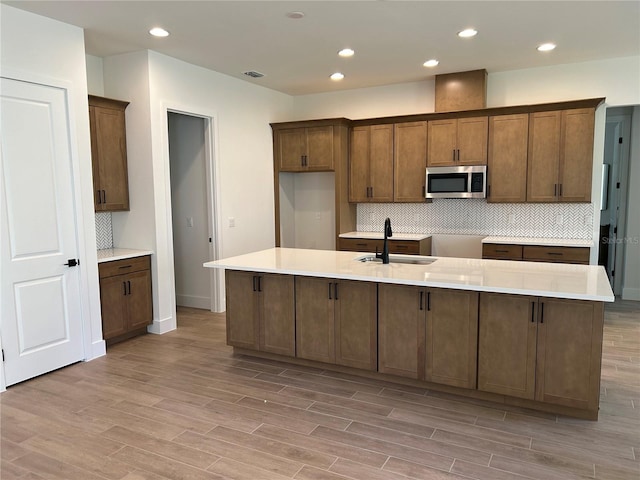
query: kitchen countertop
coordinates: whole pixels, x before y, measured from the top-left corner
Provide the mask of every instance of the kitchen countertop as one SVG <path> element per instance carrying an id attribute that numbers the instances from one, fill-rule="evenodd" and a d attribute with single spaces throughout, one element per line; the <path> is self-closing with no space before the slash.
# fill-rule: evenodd
<path id="1" fill-rule="evenodd" d="M 339 238 L 367 239 L 383 239 L 384 237 L 382 231 L 378 232 L 372 232 L 354 231 L 351 232 L 339 234 Z M 388 238 L 391 240 L 404 240 L 419 241 L 431 237 L 431 234 L 422 234 L 400 233 L 393 232 L 393 236 Z"/>
<path id="2" fill-rule="evenodd" d="M 137 257 L 147 255 L 152 255 L 153 251 L 132 249 L 116 248 L 112 248 L 108 249 L 97 250 L 98 263 Z"/>
<path id="3" fill-rule="evenodd" d="M 281 248 L 273 248 L 265 250 L 205 263 L 204 267 L 249 271 L 400 284 L 546 297 L 613 302 L 614 296 L 603 266 L 578 265 L 554 263 L 469 259 L 445 257 L 426 257 L 403 255 L 391 255 L 409 259 L 435 259 L 434 264 L 420 265 L 393 263 L 386 265 L 375 262 L 361 262 L 354 259 L 364 255 L 371 256 L 367 253 Z"/>
<path id="4" fill-rule="evenodd" d="M 506 244 L 529 245 L 557 246 L 570 247 L 592 247 L 592 241 L 583 239 L 564 239 L 546 238 L 524 237 L 492 236 L 483 238 L 482 243 Z"/>

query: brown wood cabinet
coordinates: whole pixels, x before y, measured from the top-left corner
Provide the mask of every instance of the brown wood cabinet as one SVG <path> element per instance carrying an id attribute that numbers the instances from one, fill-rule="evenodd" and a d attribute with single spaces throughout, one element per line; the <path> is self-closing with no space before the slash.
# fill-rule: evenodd
<path id="1" fill-rule="evenodd" d="M 379 341 L 378 345 L 379 359 L 378 372 L 466 388 L 476 388 L 476 356 L 478 313 L 478 293 L 460 290 L 415 287 L 402 285 L 380 284 L 378 288 L 378 329 Z"/>
<path id="2" fill-rule="evenodd" d="M 309 171 L 334 171 L 334 147 L 333 143 L 334 137 L 333 126 L 329 125 L 322 126 L 294 128 L 277 130 L 274 139 L 276 146 L 277 159 L 280 171 L 298 172 Z"/>
<path id="3" fill-rule="evenodd" d="M 109 345 L 146 332 L 146 328 L 152 321 L 152 296 L 151 283 L 150 256 L 145 256 L 99 263 L 100 292 L 102 319 L 103 337 Z"/>
<path id="4" fill-rule="evenodd" d="M 427 162 L 428 166 L 483 165 L 487 165 L 488 121 L 487 115 L 482 117 L 452 118 L 437 120 L 428 121 L 428 157 Z"/>
<path id="5" fill-rule="evenodd" d="M 375 283 L 297 276 L 295 281 L 296 295 L 296 357 L 305 359 L 375 371 L 377 363 L 377 312 L 376 307 L 377 287 Z"/>
<path id="6" fill-rule="evenodd" d="M 389 252 L 393 254 L 403 254 L 431 256 L 431 236 L 420 240 L 395 240 L 389 239 L 388 244 Z M 383 239 L 345 238 L 340 237 L 338 240 L 338 250 L 345 251 L 368 252 L 374 253 L 377 252 L 382 252 L 383 246 Z"/>
<path id="7" fill-rule="evenodd" d="M 494 244 L 491 243 L 484 243 L 482 247 L 483 251 L 482 259 L 489 259 L 512 260 L 536 261 L 554 263 L 558 263 L 589 264 L 590 250 L 588 247 L 569 247 L 559 246 L 537 245 Z"/>
<path id="8" fill-rule="evenodd" d="M 239 347 L 290 356 L 295 356 L 294 282 L 293 276 L 227 270 L 225 273 L 227 337 L 227 344 Z"/>
<path id="9" fill-rule="evenodd" d="M 387 124 L 357 127 L 351 128 L 351 135 L 349 165 L 349 201 L 354 203 L 375 202 L 393 202 L 393 125 Z"/>
<path id="10" fill-rule="evenodd" d="M 88 95 L 89 108 L 94 194 L 94 201 L 95 211 L 124 211 L 129 210 L 129 200 L 125 116 L 125 112 L 128 102 Z"/>
<path id="11" fill-rule="evenodd" d="M 427 121 L 400 123 L 394 125 L 394 202 L 425 202 L 425 189 L 427 158 Z"/>
<path id="12" fill-rule="evenodd" d="M 487 180 L 487 203 L 514 203 L 526 201 L 528 132 L 529 114 L 515 114 L 489 117 L 489 130 Z"/>
<path id="13" fill-rule="evenodd" d="M 478 354 L 478 390 L 587 410 L 598 410 L 603 318 L 603 303 L 488 293 L 481 293 L 480 298 L 480 308 Z"/>
<path id="14" fill-rule="evenodd" d="M 530 114 L 528 155 L 527 202 L 589 202 L 591 198 L 591 185 L 593 162 L 593 145 L 595 114 L 595 108 L 583 108 L 558 111 L 538 112 Z"/>

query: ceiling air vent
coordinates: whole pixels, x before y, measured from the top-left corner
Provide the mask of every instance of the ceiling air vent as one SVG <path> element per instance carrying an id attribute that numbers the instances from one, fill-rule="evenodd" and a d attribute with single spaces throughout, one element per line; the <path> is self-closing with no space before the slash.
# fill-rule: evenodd
<path id="1" fill-rule="evenodd" d="M 253 78 L 259 78 L 264 77 L 264 74 L 256 71 L 245 71 L 247 72 L 243 72 L 243 74 Z"/>

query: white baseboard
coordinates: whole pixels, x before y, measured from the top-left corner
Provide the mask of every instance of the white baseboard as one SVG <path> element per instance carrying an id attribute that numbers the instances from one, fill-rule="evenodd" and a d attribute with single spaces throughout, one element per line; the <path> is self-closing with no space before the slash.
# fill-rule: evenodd
<path id="1" fill-rule="evenodd" d="M 106 342 L 103 340 L 102 340 L 91 343 L 89 351 L 86 352 L 86 356 L 85 361 L 90 361 L 100 357 L 106 355 Z"/>
<path id="2" fill-rule="evenodd" d="M 147 327 L 147 332 L 155 334 L 163 334 L 176 329 L 176 319 L 172 317 L 166 317 L 168 318 L 158 320 L 154 320 L 152 324 Z"/>
<path id="3" fill-rule="evenodd" d="M 636 288 L 623 288 L 622 293 L 622 298 L 623 300 L 627 300 L 640 301 L 640 289 Z"/>
<path id="4" fill-rule="evenodd" d="M 208 297 L 195 296 L 191 295 L 186 295 L 176 294 L 176 305 L 181 306 L 210 310 L 211 308 L 211 299 Z"/>

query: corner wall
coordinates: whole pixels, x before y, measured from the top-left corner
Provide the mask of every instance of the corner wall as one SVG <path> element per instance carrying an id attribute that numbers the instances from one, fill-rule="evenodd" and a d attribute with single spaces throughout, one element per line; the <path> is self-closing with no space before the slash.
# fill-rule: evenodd
<path id="1" fill-rule="evenodd" d="M 627 232 L 625 239 L 625 271 L 622 294 L 623 299 L 640 301 L 640 211 L 638 207 L 640 203 L 640 106 L 636 106 L 633 111 L 631 131 L 631 148 L 630 155 L 628 197 L 627 222 L 626 226 Z"/>

